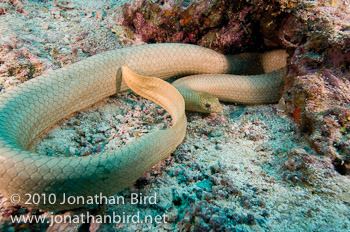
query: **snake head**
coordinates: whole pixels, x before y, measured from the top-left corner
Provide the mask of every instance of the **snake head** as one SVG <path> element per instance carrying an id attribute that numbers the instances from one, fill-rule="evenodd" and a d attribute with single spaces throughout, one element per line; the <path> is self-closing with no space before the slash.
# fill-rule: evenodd
<path id="1" fill-rule="evenodd" d="M 222 111 L 222 106 L 219 101 L 218 98 L 208 93 L 196 90 L 194 90 L 189 87 L 181 85 L 175 85 L 176 88 L 180 93 L 183 97 L 185 101 L 185 109 L 189 111 L 192 111 L 204 113 L 216 113 Z"/>
<path id="2" fill-rule="evenodd" d="M 222 111 L 222 106 L 219 101 L 218 98 L 210 94 L 203 92 L 198 91 L 200 96 L 200 100 L 199 103 L 194 106 L 195 108 L 194 112 L 195 111 L 205 113 L 217 113 Z M 186 100 L 185 103 L 186 107 L 187 106 L 186 104 Z"/>

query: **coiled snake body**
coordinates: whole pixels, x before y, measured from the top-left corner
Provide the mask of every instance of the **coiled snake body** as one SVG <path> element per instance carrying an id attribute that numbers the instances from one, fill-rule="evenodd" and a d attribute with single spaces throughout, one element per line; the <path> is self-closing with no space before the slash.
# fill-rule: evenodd
<path id="1" fill-rule="evenodd" d="M 102 53 L 58 70 L 50 72 L 24 83 L 0 97 L 0 191 L 6 198 L 10 198 L 12 194 L 17 194 L 20 198 L 19 204 L 29 207 L 39 208 L 49 210 L 58 210 L 75 208 L 80 205 L 59 204 L 63 199 L 63 193 L 67 196 L 83 197 L 92 196 L 101 193 L 105 196 L 113 195 L 127 187 L 158 162 L 175 150 L 185 137 L 186 119 L 184 112 L 184 100 L 175 88 L 169 84 L 157 78 L 150 78 L 132 74 L 129 69 L 124 67 L 122 72 L 125 80 L 121 81 L 121 66 L 126 65 L 137 74 L 163 78 L 182 75 L 207 73 L 212 74 L 239 72 L 240 66 L 244 65 L 244 59 L 227 57 L 211 50 L 193 45 L 183 44 L 154 44 L 120 49 Z M 128 89 L 127 85 L 137 93 L 151 100 L 164 107 L 171 114 L 173 121 L 170 129 L 153 132 L 136 140 L 119 150 L 107 152 L 94 156 L 80 157 L 50 157 L 34 153 L 26 150 L 30 143 L 42 132 L 63 118 L 119 91 Z M 50 194 L 55 193 L 56 200 L 54 204 L 42 202 L 32 205 L 24 204 L 29 194 Z M 243 88 L 252 88 L 250 83 L 254 84 L 254 78 L 243 80 L 239 84 L 243 89 L 242 95 L 247 95 L 249 99 L 252 94 Z M 276 75 L 270 82 L 278 87 L 281 83 L 281 74 Z M 276 93 L 270 102 L 278 100 Z M 263 96 L 275 94 L 263 92 Z M 220 87 L 213 87 L 216 91 Z"/>

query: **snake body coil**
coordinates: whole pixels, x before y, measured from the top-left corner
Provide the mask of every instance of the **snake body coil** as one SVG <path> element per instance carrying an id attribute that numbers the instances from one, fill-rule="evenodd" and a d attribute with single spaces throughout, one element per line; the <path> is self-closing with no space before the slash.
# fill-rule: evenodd
<path id="1" fill-rule="evenodd" d="M 153 132 L 136 140 L 119 150 L 107 152 L 94 156 L 80 157 L 50 157 L 34 153 L 26 150 L 29 144 L 42 132 L 63 118 L 117 92 L 120 79 L 120 69 L 125 64 L 138 74 L 163 78 L 181 75 L 207 73 L 228 73 L 236 71 L 232 59 L 208 49 L 192 45 L 180 44 L 154 44 L 120 49 L 102 53 L 58 70 L 50 72 L 24 83 L 0 97 L 0 191 L 5 197 L 10 198 L 12 194 L 17 194 L 20 198 L 19 204 L 31 207 L 49 210 L 59 210 L 79 207 L 79 205 L 59 204 L 63 199 L 63 195 L 77 197 L 93 196 L 100 193 L 107 196 L 117 193 L 127 187 L 158 162 L 176 149 L 183 139 L 185 134 L 186 122 L 183 99 L 174 88 L 158 79 L 138 76 L 128 73 L 129 69 L 123 68 L 123 74 L 128 76 L 127 80 L 129 87 L 141 95 L 154 101 L 165 108 L 171 115 L 173 119 L 173 125 L 170 129 Z M 33 205 L 24 205 L 28 194 L 52 194 L 56 195 L 56 203 L 41 202 Z M 120 91 L 127 90 L 126 81 L 122 80 Z"/>

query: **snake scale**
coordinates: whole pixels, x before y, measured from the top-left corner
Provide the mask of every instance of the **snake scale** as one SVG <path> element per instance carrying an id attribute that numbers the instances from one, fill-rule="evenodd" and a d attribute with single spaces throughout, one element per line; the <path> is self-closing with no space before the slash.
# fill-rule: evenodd
<path id="1" fill-rule="evenodd" d="M 79 197 L 93 196 L 99 193 L 108 196 L 115 194 L 132 184 L 154 165 L 175 150 L 185 137 L 186 121 L 183 98 L 174 87 L 158 78 L 164 79 L 175 76 L 197 74 L 240 73 L 250 69 L 247 64 L 255 60 L 248 57 L 235 57 L 225 56 L 209 49 L 189 44 L 153 44 L 119 49 L 98 54 L 58 70 L 53 71 L 30 80 L 0 96 L 0 192 L 8 199 L 14 193 L 20 197 L 18 204 L 33 208 L 39 208 L 47 210 L 61 210 L 79 207 L 81 205 L 59 204 L 63 199 L 63 195 Z M 83 157 L 51 157 L 37 154 L 27 150 L 32 141 L 44 131 L 60 120 L 99 101 L 120 91 L 128 90 L 128 86 L 137 93 L 157 103 L 172 115 L 172 125 L 169 129 L 152 132 L 115 151 L 104 152 L 98 155 Z M 277 72 L 264 76 L 260 81 L 257 75 L 252 78 L 241 76 L 237 83 L 233 79 L 229 84 L 241 89 L 239 95 L 241 101 L 244 96 L 248 97 L 249 103 L 263 103 L 251 96 L 259 94 L 270 96 L 267 102 L 278 101 L 278 91 L 283 73 Z M 27 194 L 50 194 L 55 193 L 56 200 L 54 204 L 43 202 L 31 205 L 26 205 Z M 281 52 L 261 59 L 272 65 L 272 70 L 283 66 L 286 62 L 279 62 L 286 57 Z M 211 82 L 212 89 L 220 92 L 220 86 Z M 191 85 L 199 85 L 195 79 L 190 79 Z M 230 100 L 227 96 L 222 97 L 219 93 L 219 99 Z M 262 89 L 257 91 L 252 85 Z"/>

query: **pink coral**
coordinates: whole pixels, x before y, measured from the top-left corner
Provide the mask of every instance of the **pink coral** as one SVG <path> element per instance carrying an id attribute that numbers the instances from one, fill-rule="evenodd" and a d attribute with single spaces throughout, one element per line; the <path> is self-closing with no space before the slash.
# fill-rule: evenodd
<path id="1" fill-rule="evenodd" d="M 123 24 L 135 32 L 135 34 L 145 42 L 171 42 L 194 43 L 222 52 L 234 52 L 245 46 L 254 44 L 253 40 L 255 36 L 252 36 L 255 27 L 259 24 L 260 18 L 254 18 L 253 14 L 262 8 L 268 6 L 262 1 L 256 1 L 260 4 L 233 4 L 229 1 L 194 1 L 189 3 L 173 4 L 161 1 L 152 2 L 152 1 L 143 0 L 132 5 L 128 4 L 124 5 L 123 10 Z M 278 23 L 279 16 L 277 12 L 274 18 L 274 25 Z M 278 10 L 275 6 L 271 11 Z M 259 41 L 257 46 L 261 45 Z"/>

